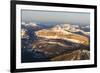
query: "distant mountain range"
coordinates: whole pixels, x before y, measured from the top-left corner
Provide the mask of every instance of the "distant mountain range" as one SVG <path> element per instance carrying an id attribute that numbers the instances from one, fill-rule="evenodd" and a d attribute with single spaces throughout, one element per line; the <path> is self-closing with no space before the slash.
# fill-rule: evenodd
<path id="1" fill-rule="evenodd" d="M 90 30 L 89 32 L 89 27 L 90 26 L 83 26 L 77 25 L 65 24 L 60 24 L 55 26 L 51 29 L 57 30 L 62 29 L 66 31 L 68 31 L 74 33 L 81 33 L 85 35 L 89 35 Z M 88 31 L 84 31 L 87 29 Z"/>
<path id="2" fill-rule="evenodd" d="M 84 30 L 87 29 L 89 30 L 89 26 L 72 25 L 70 24 L 56 24 L 56 25 L 51 27 L 43 26 L 39 24 L 33 23 L 27 23 L 29 24 L 22 23 L 21 28 L 22 28 L 21 31 L 22 32 L 21 35 L 22 41 L 24 41 L 24 42 L 21 44 L 25 47 L 29 47 L 33 50 L 32 51 L 36 52 L 40 52 L 46 55 L 47 58 L 48 56 L 48 59 L 52 61 L 61 60 L 74 60 L 85 59 L 89 59 L 89 53 L 88 53 L 90 49 L 89 47 L 90 45 L 90 41 L 88 37 L 91 35 L 89 35 L 90 31 L 86 31 Z M 25 43 L 25 39 L 27 44 L 28 42 L 28 46 L 22 44 L 24 43 Z M 84 51 L 83 51 L 84 49 L 86 54 L 84 55 Z M 84 59 L 83 56 L 87 56 Z M 25 36 L 29 36 L 25 38 L 24 38 Z M 69 58 L 68 56 L 73 56 Z M 63 58 L 65 59 L 61 59 L 61 57 Z M 75 54 L 75 59 L 74 57 Z M 30 46 L 31 44 L 31 48 Z M 65 57 L 67 58 L 64 58 Z"/>

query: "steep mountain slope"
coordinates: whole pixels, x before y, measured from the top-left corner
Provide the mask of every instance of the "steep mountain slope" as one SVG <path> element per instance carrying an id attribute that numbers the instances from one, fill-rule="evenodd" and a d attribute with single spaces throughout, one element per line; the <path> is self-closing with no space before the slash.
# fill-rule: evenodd
<path id="1" fill-rule="evenodd" d="M 56 26 L 50 29 L 46 29 L 40 30 L 35 32 L 38 37 L 42 37 L 50 39 L 62 39 L 67 40 L 72 42 L 84 44 L 88 45 L 90 43 L 88 41 L 90 40 L 86 37 L 78 34 L 72 33 L 72 30 L 68 30 L 69 28 L 70 27 L 71 28 L 69 25 L 67 29 L 67 26 L 65 30 L 65 28 L 64 26 L 66 25 L 63 26 L 64 28 L 61 28 L 59 25 Z M 74 30 L 73 29 L 73 31 L 74 31 Z"/>

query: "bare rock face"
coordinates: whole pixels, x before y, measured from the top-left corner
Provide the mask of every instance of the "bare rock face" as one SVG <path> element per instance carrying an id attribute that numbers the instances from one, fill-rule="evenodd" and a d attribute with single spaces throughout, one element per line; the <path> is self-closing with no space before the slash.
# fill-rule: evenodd
<path id="1" fill-rule="evenodd" d="M 63 29 L 61 29 L 61 28 L 57 26 L 57 29 L 52 28 L 54 29 L 46 29 L 40 30 L 35 32 L 38 37 L 41 37 L 51 39 L 61 39 L 69 41 L 76 43 L 79 43 L 88 45 L 90 43 L 88 42 L 89 40 L 87 37 L 73 33 L 69 31 L 67 31 Z"/>
<path id="2" fill-rule="evenodd" d="M 88 59 L 86 60 L 90 59 L 90 55 L 89 57 L 90 54 L 88 50 L 81 50 L 83 51 L 79 50 L 75 50 L 77 51 L 74 51 L 70 53 L 66 53 L 62 55 L 56 56 L 58 57 L 51 58 L 52 61 L 61 61 L 64 60 L 62 61 L 71 60 L 84 60 Z M 85 51 L 85 52 L 84 53 L 84 51 Z"/>

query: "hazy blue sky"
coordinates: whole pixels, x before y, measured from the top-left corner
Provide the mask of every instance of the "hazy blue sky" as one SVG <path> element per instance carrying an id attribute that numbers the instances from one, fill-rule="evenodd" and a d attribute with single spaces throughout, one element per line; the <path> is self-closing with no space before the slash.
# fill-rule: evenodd
<path id="1" fill-rule="evenodd" d="M 88 13 L 82 13 L 76 12 L 78 13 L 74 12 L 60 12 L 46 11 L 36 11 L 32 10 L 34 11 L 30 10 L 22 10 L 21 15 L 22 17 L 22 21 L 25 22 L 33 22 L 40 23 L 44 24 L 42 23 L 47 24 L 53 24 L 51 25 L 56 24 L 62 24 L 66 23 L 73 24 L 79 24 L 86 25 L 90 24 L 90 14 Z"/>

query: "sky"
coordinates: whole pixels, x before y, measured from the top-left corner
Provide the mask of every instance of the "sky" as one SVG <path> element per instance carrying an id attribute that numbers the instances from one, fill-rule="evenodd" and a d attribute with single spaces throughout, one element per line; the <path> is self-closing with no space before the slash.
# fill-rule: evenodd
<path id="1" fill-rule="evenodd" d="M 70 24 L 85 25 L 89 25 L 90 23 L 90 13 L 86 13 L 80 12 L 82 13 L 78 12 L 63 12 L 59 11 L 61 12 L 51 11 L 41 11 L 37 10 L 39 11 L 33 10 L 21 10 L 21 18 L 22 22 L 33 22 L 38 23 L 51 25 L 58 24 Z"/>

